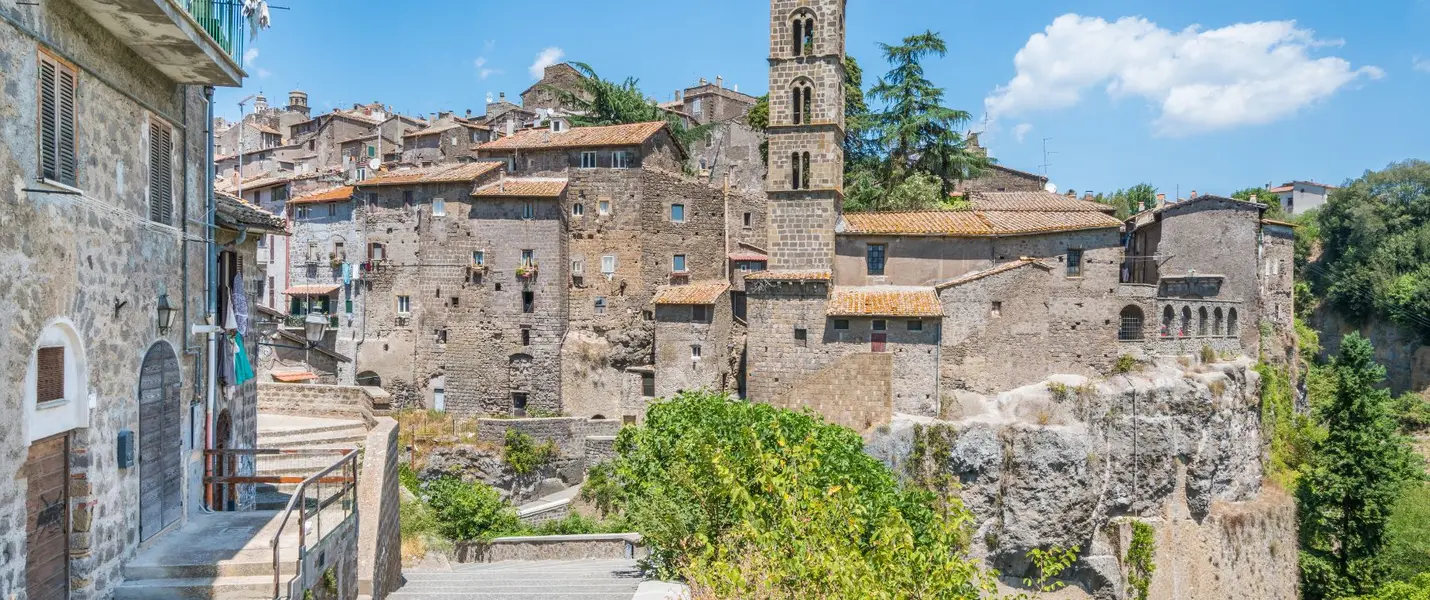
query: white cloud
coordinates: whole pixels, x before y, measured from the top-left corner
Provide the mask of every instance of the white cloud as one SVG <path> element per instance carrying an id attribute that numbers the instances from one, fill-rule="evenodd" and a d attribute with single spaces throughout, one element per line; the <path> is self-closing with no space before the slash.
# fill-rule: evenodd
<path id="1" fill-rule="evenodd" d="M 540 79 L 543 75 L 546 67 L 557 64 L 565 57 L 564 51 L 558 47 L 548 47 L 540 52 L 537 56 L 535 62 L 530 66 L 529 71 L 530 76 L 534 79 Z"/>
<path id="2" fill-rule="evenodd" d="M 1024 140 L 1026 135 L 1033 129 L 1033 125 L 1029 123 L 1018 123 L 1013 129 L 1013 133 L 1017 142 L 1021 144 Z"/>
<path id="3" fill-rule="evenodd" d="M 256 69 L 256 73 L 259 78 L 268 78 L 272 73 L 268 70 L 260 67 Z"/>
<path id="4" fill-rule="evenodd" d="M 251 65 L 254 60 L 259 56 L 259 48 L 249 48 L 244 53 L 243 58 L 243 62 L 245 66 Z"/>
<path id="5" fill-rule="evenodd" d="M 1243 125 L 1267 123 L 1284 118 L 1358 80 L 1383 78 L 1385 71 L 1373 66 L 1354 67 L 1341 57 L 1310 57 L 1309 49 L 1341 45 L 1343 40 L 1317 40 L 1311 30 L 1298 28 L 1294 21 L 1241 23 L 1204 31 L 1196 26 L 1173 32 L 1141 17 L 1125 17 L 1111 23 L 1103 19 L 1069 14 L 1057 18 L 1042 32 L 1032 35 L 1015 57 L 1016 76 L 985 99 L 985 107 L 994 118 L 1069 107 L 1078 103 L 1086 90 L 1101 88 L 1113 99 L 1128 96 L 1142 98 L 1160 109 L 1153 128 L 1161 135 L 1187 135 Z"/>
<path id="6" fill-rule="evenodd" d="M 248 48 L 243 55 L 243 64 L 245 68 L 252 69 L 254 73 L 260 78 L 268 78 L 272 73 L 268 70 L 254 64 L 260 53 L 259 48 Z"/>
<path id="7" fill-rule="evenodd" d="M 487 67 L 488 61 L 485 57 L 479 57 L 474 60 L 474 66 L 477 71 L 478 75 L 481 80 L 485 80 L 494 75 L 499 75 L 503 73 L 501 70 L 493 68 Z"/>
<path id="8" fill-rule="evenodd" d="M 1419 71 L 1430 73 L 1430 58 L 1426 58 L 1419 56 L 1415 56 L 1412 60 L 1412 68 Z"/>

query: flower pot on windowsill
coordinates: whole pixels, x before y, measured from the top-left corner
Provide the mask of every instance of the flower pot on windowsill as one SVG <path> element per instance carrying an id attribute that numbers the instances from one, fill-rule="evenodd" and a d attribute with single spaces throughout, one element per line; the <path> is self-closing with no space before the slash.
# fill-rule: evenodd
<path id="1" fill-rule="evenodd" d="M 532 280 L 538 275 L 538 269 L 536 265 L 531 265 L 529 266 L 521 266 L 516 269 L 516 278 L 524 280 Z"/>

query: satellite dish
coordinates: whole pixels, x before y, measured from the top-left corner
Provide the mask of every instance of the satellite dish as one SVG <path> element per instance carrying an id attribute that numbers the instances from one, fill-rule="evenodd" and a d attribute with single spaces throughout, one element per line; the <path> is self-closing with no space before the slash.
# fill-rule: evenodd
<path id="1" fill-rule="evenodd" d="M 1045 191 L 1052 193 L 1057 193 L 1057 186 L 1053 183 L 1050 182 L 1045 185 Z"/>
<path id="2" fill-rule="evenodd" d="M 380 161 L 376 158 L 371 158 L 368 162 L 368 169 L 375 171 L 380 167 Z"/>

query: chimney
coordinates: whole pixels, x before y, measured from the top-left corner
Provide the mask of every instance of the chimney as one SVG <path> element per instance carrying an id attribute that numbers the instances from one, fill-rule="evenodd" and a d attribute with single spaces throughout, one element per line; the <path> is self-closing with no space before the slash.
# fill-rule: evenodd
<path id="1" fill-rule="evenodd" d="M 1158 193 L 1156 196 L 1157 204 L 1160 206 L 1166 204 L 1166 193 Z"/>
<path id="2" fill-rule="evenodd" d="M 506 136 L 510 137 L 510 136 L 514 135 L 515 129 L 515 122 L 509 119 L 506 122 Z"/>
<path id="3" fill-rule="evenodd" d="M 1251 194 L 1249 198 L 1251 202 L 1255 203 L 1259 200 L 1257 200 L 1258 196 L 1257 194 Z"/>
<path id="4" fill-rule="evenodd" d="M 1198 196 L 1197 190 L 1193 189 L 1190 193 L 1189 199 L 1196 199 Z"/>
<path id="5" fill-rule="evenodd" d="M 466 118 L 470 118 L 472 114 L 472 113 L 471 109 L 466 109 L 465 114 L 466 114 Z"/>
<path id="6" fill-rule="evenodd" d="M 1094 201 L 1094 194 L 1090 191 L 1085 191 L 1083 198 L 1083 200 L 1088 201 Z"/>
<path id="7" fill-rule="evenodd" d="M 736 84 L 731 87 L 732 91 L 739 93 L 739 88 L 738 84 Z"/>
<path id="8" fill-rule="evenodd" d="M 703 77 L 699 79 L 699 85 L 702 86 L 708 85 L 708 81 Z"/>
<path id="9" fill-rule="evenodd" d="M 504 91 L 499 93 L 499 101 L 501 102 L 505 102 L 506 100 L 505 92 Z"/>
<path id="10" fill-rule="evenodd" d="M 1076 194 L 1075 190 L 1070 188 L 1066 193 L 1066 197 L 1074 199 L 1076 198 Z"/>
<path id="11" fill-rule="evenodd" d="M 716 83 L 716 87 L 718 88 L 722 88 L 723 90 L 723 77 L 718 75 L 717 76 Z"/>

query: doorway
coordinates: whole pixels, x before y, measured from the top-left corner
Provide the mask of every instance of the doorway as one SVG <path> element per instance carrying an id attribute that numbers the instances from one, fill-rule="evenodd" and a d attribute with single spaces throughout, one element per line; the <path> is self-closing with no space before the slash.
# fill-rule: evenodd
<path id="1" fill-rule="evenodd" d="M 147 540 L 178 520 L 182 513 L 182 469 L 181 460 L 182 430 L 180 365 L 172 349 L 167 343 L 159 342 L 149 349 L 142 364 L 139 389 L 139 412 L 140 540 Z"/>
<path id="2" fill-rule="evenodd" d="M 27 553 L 26 572 L 26 590 L 30 600 L 65 600 L 68 596 L 69 571 L 68 558 L 69 511 L 68 502 L 68 434 L 61 434 L 32 443 L 26 465 L 28 480 L 26 510 Z"/>

